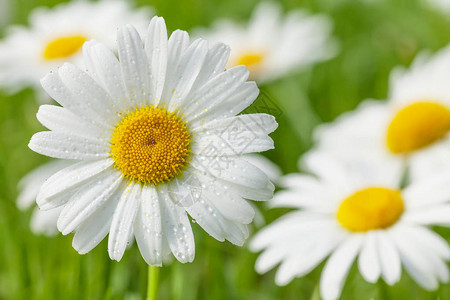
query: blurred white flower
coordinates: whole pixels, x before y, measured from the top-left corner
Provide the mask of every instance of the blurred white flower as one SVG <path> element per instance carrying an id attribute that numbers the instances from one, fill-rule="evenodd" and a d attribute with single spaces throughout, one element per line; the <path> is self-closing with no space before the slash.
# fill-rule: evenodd
<path id="1" fill-rule="evenodd" d="M 69 166 L 73 162 L 62 160 L 55 160 L 39 167 L 30 172 L 24 177 L 20 181 L 18 186 L 20 191 L 17 201 L 18 207 L 23 210 L 30 208 L 35 204 L 36 198 L 41 187 L 48 178 L 55 173 Z M 59 207 L 54 209 L 46 211 L 39 210 L 38 207 L 34 209 L 31 221 L 31 229 L 36 234 L 44 234 L 50 236 L 56 235 L 58 231 L 56 225 L 57 219 L 63 207 Z"/>
<path id="2" fill-rule="evenodd" d="M 361 162 L 376 160 L 383 164 L 388 164 L 394 174 L 402 173 L 405 168 L 409 169 L 409 176 L 411 180 L 429 176 L 437 172 L 450 169 L 450 45 L 433 56 L 423 54 L 418 57 L 409 70 L 398 68 L 392 72 L 388 102 L 381 102 L 369 100 L 362 103 L 355 111 L 347 113 L 339 117 L 335 122 L 320 126 L 315 133 L 318 148 L 347 162 L 354 167 L 358 167 Z"/>
<path id="3" fill-rule="evenodd" d="M 145 32 L 152 12 L 148 9 L 133 10 L 128 1 L 112 0 L 105 0 L 100 2 L 75 1 L 65 4 L 61 4 L 53 8 L 45 8 L 41 7 L 34 10 L 29 17 L 29 27 L 21 26 L 15 26 L 10 29 L 7 35 L 0 43 L 0 87 L 12 92 L 16 92 L 26 87 L 32 87 L 43 95 L 39 80 L 47 73 L 64 62 L 72 62 L 83 69 L 81 49 L 84 42 L 93 39 L 101 42 L 114 49 L 117 28 L 126 24 L 132 24 L 138 28 L 139 32 Z M 39 100 L 45 101 L 49 97 L 45 97 Z"/>
<path id="4" fill-rule="evenodd" d="M 450 277 L 446 263 L 450 258 L 450 248 L 445 240 L 428 228 L 429 225 L 450 226 L 450 173 L 436 175 L 401 189 L 399 183 L 401 179 L 382 174 L 384 169 L 377 164 L 370 166 L 374 171 L 367 175 L 347 169 L 342 163 L 321 152 L 310 152 L 304 159 L 304 165 L 311 175 L 301 174 L 290 174 L 281 179 L 285 190 L 276 193 L 270 204 L 274 207 L 286 207 L 298 209 L 285 215 L 259 232 L 251 242 L 250 246 L 253 251 L 265 250 L 257 259 L 255 267 L 258 272 L 264 273 L 281 263 L 276 273 L 275 280 L 278 285 L 287 285 L 293 278 L 306 275 L 329 256 L 321 275 L 320 290 L 323 299 L 338 299 L 344 285 L 348 272 L 356 259 L 360 273 L 368 282 L 375 283 L 381 276 L 388 285 L 393 285 L 400 280 L 402 266 L 419 285 L 428 290 L 436 289 L 440 282 L 446 283 Z"/>
<path id="5" fill-rule="evenodd" d="M 425 0 L 429 5 L 435 8 L 444 12 L 450 12 L 450 1 L 448 0 Z"/>
<path id="6" fill-rule="evenodd" d="M 256 7 L 249 23 L 245 27 L 230 20 L 220 20 L 213 24 L 213 29 L 198 29 L 193 31 L 198 35 L 212 41 L 220 41 L 231 46 L 232 51 L 227 67 L 239 65 L 246 65 L 250 72 L 250 78 L 259 82 L 263 82 L 273 80 L 285 75 L 289 72 L 299 68 L 304 68 L 316 62 L 331 58 L 337 51 L 337 43 L 331 39 L 332 23 L 330 19 L 324 15 L 312 15 L 302 10 L 292 10 L 283 18 L 280 5 L 273 2 L 263 2 Z"/>
<path id="7" fill-rule="evenodd" d="M 274 187 L 264 173 L 240 156 L 244 154 L 263 151 L 273 148 L 273 141 L 267 134 L 276 129 L 277 124 L 272 116 L 264 114 L 237 115 L 254 101 L 258 94 L 255 82 L 247 82 L 248 72 L 243 65 L 224 71 L 229 54 L 229 47 L 219 43 L 210 47 L 206 41 L 200 39 L 191 43 L 187 32 L 176 30 L 168 40 L 164 19 L 155 17 L 151 21 L 144 45 L 137 31 L 129 25 L 118 30 L 118 58 L 105 46 L 96 42 L 86 42 L 83 48 L 86 72 L 69 63 L 43 77 L 42 86 L 62 107 L 42 104 L 37 115 L 40 122 L 51 130 L 34 134 L 28 147 L 39 153 L 56 158 L 77 160 L 78 162 L 56 173 L 45 182 L 37 197 L 37 204 L 44 210 L 64 206 L 57 222 L 58 229 L 64 234 L 75 231 L 73 246 L 80 253 L 86 253 L 95 247 L 109 232 L 108 251 L 112 259 L 121 260 L 131 235 L 135 237 L 141 253 L 149 265 L 161 265 L 163 257 L 171 252 L 181 262 L 191 262 L 194 258 L 195 249 L 193 233 L 186 212 L 206 231 L 219 241 L 227 240 L 241 246 L 249 235 L 247 226 L 254 218 L 254 210 L 245 199 L 266 200 L 272 197 Z"/>

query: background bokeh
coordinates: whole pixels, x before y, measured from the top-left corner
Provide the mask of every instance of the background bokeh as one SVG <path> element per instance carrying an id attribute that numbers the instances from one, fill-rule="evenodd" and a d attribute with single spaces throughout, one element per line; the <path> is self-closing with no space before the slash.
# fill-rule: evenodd
<path id="1" fill-rule="evenodd" d="M 344 0 L 282 0 L 284 9 L 304 8 L 329 15 L 335 23 L 334 35 L 340 42 L 341 51 L 335 58 L 260 87 L 264 95 L 278 110 L 279 129 L 272 135 L 277 148 L 264 154 L 281 167 L 284 173 L 297 171 L 297 159 L 312 145 L 311 132 L 318 123 L 331 121 L 342 113 L 356 107 L 358 103 L 367 98 L 383 99 L 387 97 L 389 72 L 396 65 L 408 65 L 418 52 L 426 49 L 434 51 L 450 43 L 450 12 L 439 11 L 425 5 L 426 1 L 410 0 L 374 0 L 370 1 Z M 113 262 L 108 257 L 106 240 L 88 254 L 81 256 L 71 246 L 72 237 L 59 235 L 55 238 L 33 235 L 28 227 L 31 211 L 21 212 L 16 208 L 17 186 L 19 179 L 47 159 L 28 149 L 27 145 L 32 134 L 43 129 L 35 117 L 38 107 L 31 89 L 12 96 L 0 93 L 0 299 L 142 299 L 146 293 L 147 267 L 135 245 L 125 255 L 121 262 Z M 160 280 L 160 299 L 318 299 L 318 281 L 321 266 L 306 277 L 295 280 L 285 287 L 277 287 L 274 283 L 274 271 L 261 276 L 254 272 L 256 255 L 243 248 L 216 241 L 193 223 L 196 246 L 195 263 L 183 265 L 176 261 L 162 268 Z M 186 30 L 199 26 L 209 26 L 215 19 L 224 18 L 246 21 L 258 1 L 248 0 L 140 0 L 137 5 L 153 5 L 158 15 L 163 16 L 170 31 L 180 28 Z M 404 272 L 401 282 L 391 288 L 381 282 L 374 285 L 365 282 L 353 267 L 342 294 L 343 299 L 450 299 L 450 284 L 444 285 L 434 292 L 422 291 Z M 10 23 L 26 24 L 29 12 L 36 6 L 52 6 L 62 1 L 50 0 L 13 0 L 11 4 Z M 259 204 L 268 223 L 287 211 L 281 209 L 265 210 L 263 204 Z M 449 240 L 450 234 L 440 228 L 436 230 Z"/>

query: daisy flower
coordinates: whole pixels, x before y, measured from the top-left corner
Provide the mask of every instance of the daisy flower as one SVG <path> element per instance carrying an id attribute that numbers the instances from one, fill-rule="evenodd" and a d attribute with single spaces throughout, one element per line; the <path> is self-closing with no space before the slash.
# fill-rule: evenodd
<path id="1" fill-rule="evenodd" d="M 26 87 L 32 87 L 40 93 L 41 89 L 39 80 L 52 69 L 60 65 L 64 62 L 71 62 L 83 68 L 81 48 L 85 41 L 95 39 L 114 49 L 117 28 L 129 23 L 138 27 L 141 33 L 145 31 L 151 13 L 146 9 L 134 10 L 130 7 L 129 2 L 117 0 L 110 1 L 106 0 L 98 2 L 75 1 L 65 4 L 61 4 L 53 8 L 37 8 L 30 15 L 28 27 L 22 26 L 12 27 L 5 38 L 0 43 L 0 86 L 13 93 Z"/>
<path id="2" fill-rule="evenodd" d="M 45 164 L 35 169 L 22 178 L 18 185 L 20 192 L 17 201 L 17 206 L 23 210 L 30 208 L 35 204 L 36 198 L 41 187 L 48 178 L 55 173 L 69 166 L 72 162 L 64 160 L 55 160 Z M 59 214 L 61 213 L 62 207 L 58 207 L 53 209 L 45 211 L 35 208 L 32 215 L 30 227 L 35 234 L 44 234 L 50 236 L 56 235 L 58 232 L 56 224 Z"/>
<path id="3" fill-rule="evenodd" d="M 332 28 L 331 20 L 322 14 L 313 16 L 302 10 L 295 10 L 290 12 L 283 18 L 280 5 L 273 2 L 263 2 L 256 7 L 247 27 L 228 20 L 220 20 L 216 22 L 211 30 L 199 29 L 198 35 L 214 41 L 221 41 L 231 46 L 232 51 L 229 59 L 228 67 L 239 65 L 246 65 L 250 72 L 250 77 L 259 82 L 264 82 L 276 79 L 297 68 L 304 68 L 312 64 L 332 57 L 336 51 L 336 43 L 330 39 Z"/>
<path id="4" fill-rule="evenodd" d="M 339 299 L 347 275 L 354 261 L 357 260 L 358 269 L 365 280 L 374 284 L 380 277 L 391 286 L 400 280 L 402 266 L 419 285 L 428 290 L 437 289 L 439 282 L 448 282 L 449 275 L 446 263 L 450 258 L 450 249 L 445 240 L 428 228 L 429 225 L 437 225 L 450 226 L 450 193 L 448 176 L 434 176 L 420 182 L 416 182 L 402 189 L 399 183 L 402 179 L 389 176 L 379 176 L 383 173 L 379 171 L 363 174 L 350 170 L 338 161 L 323 153 L 313 152 L 305 156 L 304 165 L 312 174 L 291 174 L 280 179 L 286 189 L 275 194 L 271 203 L 272 207 L 286 207 L 298 209 L 287 214 L 259 232 L 251 242 L 251 250 L 256 251 L 265 250 L 257 259 L 255 269 L 262 274 L 279 264 L 275 279 L 277 285 L 286 285 L 295 277 L 300 277 L 307 274 L 328 257 L 321 274 L 320 283 L 320 291 L 323 299 Z M 369 168 L 378 169 L 380 165 L 374 164 Z"/>
<path id="5" fill-rule="evenodd" d="M 129 25 L 118 30 L 118 58 L 105 46 L 94 41 L 86 43 L 83 47 L 86 72 L 67 62 L 58 71 L 47 74 L 41 81 L 45 90 L 63 107 L 42 104 L 37 115 L 39 121 L 50 130 L 35 134 L 28 145 L 32 150 L 51 157 L 78 161 L 50 177 L 42 186 L 37 197 L 37 204 L 44 210 L 64 206 L 56 224 L 63 234 L 74 232 L 73 247 L 81 254 L 90 251 L 108 234 L 108 251 L 111 259 L 119 261 L 123 256 L 129 237 L 134 236 L 142 255 L 148 264 L 160 266 L 164 257 L 171 252 L 182 264 L 194 260 L 195 246 L 188 214 L 210 235 L 220 241 L 226 240 L 241 246 L 249 234 L 247 226 L 253 219 L 254 211 L 246 199 L 265 200 L 272 198 L 274 187 L 264 173 L 245 160 L 241 155 L 273 149 L 273 140 L 267 135 L 278 127 L 273 116 L 262 114 L 237 115 L 254 101 L 259 92 L 254 82 L 247 82 L 248 72 L 244 65 L 224 70 L 230 51 L 228 46 L 220 43 L 211 46 L 204 40 L 198 39 L 191 43 L 187 32 L 176 30 L 168 39 L 164 19 L 155 17 L 151 21 L 144 44 L 135 28 Z"/>
<path id="6" fill-rule="evenodd" d="M 416 59 L 409 70 L 398 68 L 392 72 L 388 102 L 370 100 L 364 101 L 355 111 L 347 113 L 338 118 L 335 122 L 319 127 L 315 134 L 318 148 L 331 154 L 355 166 L 361 161 L 376 159 L 388 163 L 394 173 L 401 173 L 404 168 L 409 168 L 411 180 L 431 175 L 442 170 L 450 169 L 450 87 L 449 83 L 450 71 L 450 46 L 445 48 L 433 56 L 422 54 Z"/>

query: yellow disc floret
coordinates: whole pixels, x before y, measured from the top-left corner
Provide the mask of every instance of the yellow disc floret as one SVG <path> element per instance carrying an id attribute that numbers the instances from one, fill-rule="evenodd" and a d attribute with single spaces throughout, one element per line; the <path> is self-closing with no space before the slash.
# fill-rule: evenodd
<path id="1" fill-rule="evenodd" d="M 392 120 L 388 128 L 387 135 L 387 147 L 392 153 L 403 154 L 411 152 L 428 146 L 444 137 L 450 129 L 450 111 L 444 106 L 440 104 L 431 102 L 417 102 L 406 107 L 399 111 Z"/>
<path id="2" fill-rule="evenodd" d="M 179 175 L 187 164 L 190 154 L 190 148 L 191 136 L 186 125 L 178 115 L 174 113 L 168 113 L 164 108 L 149 106 L 145 106 L 125 115 L 114 130 L 111 140 L 111 155 L 115 162 L 115 166 L 124 176 L 133 181 L 147 184 L 151 183 L 155 185 L 168 181 Z"/>
<path id="3" fill-rule="evenodd" d="M 253 52 L 248 52 L 250 53 L 245 53 L 240 56 L 237 62 L 237 65 L 245 65 L 246 67 L 250 69 L 251 67 L 261 63 L 263 61 L 264 57 L 265 56 L 261 53 Z"/>
<path id="4" fill-rule="evenodd" d="M 87 38 L 83 36 L 79 35 L 73 35 L 75 36 L 61 37 L 53 40 L 49 42 L 45 48 L 43 53 L 43 57 L 47 60 L 59 59 L 64 58 L 71 56 L 80 50 L 83 45 L 87 40 Z"/>
<path id="5" fill-rule="evenodd" d="M 371 187 L 359 191 L 344 200 L 339 207 L 337 214 L 337 219 L 342 226 L 348 230 L 354 232 L 365 232 L 371 230 L 382 229 L 390 227 L 392 225 L 399 219 L 403 212 L 404 206 L 400 191 L 378 187 Z"/>

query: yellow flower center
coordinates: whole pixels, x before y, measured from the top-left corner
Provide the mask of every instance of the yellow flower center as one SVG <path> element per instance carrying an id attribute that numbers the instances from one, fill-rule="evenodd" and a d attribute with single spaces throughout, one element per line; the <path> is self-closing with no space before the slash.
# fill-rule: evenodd
<path id="1" fill-rule="evenodd" d="M 124 116 L 120 122 L 115 128 L 111 140 L 111 155 L 115 162 L 115 167 L 126 177 L 130 180 L 147 184 L 152 183 L 157 186 L 160 183 L 169 181 L 181 173 L 183 168 L 187 165 L 190 153 L 190 148 L 191 136 L 186 125 L 179 116 L 174 113 L 168 113 L 165 109 L 151 106 L 144 106 Z"/>
<path id="2" fill-rule="evenodd" d="M 387 131 L 387 147 L 392 153 L 399 154 L 405 154 L 428 146 L 444 137 L 450 129 L 450 111 L 444 106 L 440 104 L 431 102 L 419 102 L 410 105 L 400 110 L 392 120 Z"/>
<path id="3" fill-rule="evenodd" d="M 248 70 L 252 73 L 257 72 L 258 68 L 259 68 L 262 61 L 264 60 L 265 56 L 262 52 L 258 52 L 254 51 L 255 52 L 245 52 L 236 59 L 236 64 L 234 65 L 245 65 Z"/>
<path id="4" fill-rule="evenodd" d="M 44 48 L 43 56 L 46 60 L 50 60 L 64 58 L 68 57 L 76 53 L 83 45 L 87 40 L 87 38 L 83 36 L 79 35 L 73 35 L 75 36 L 64 37 L 58 38 L 48 43 L 45 49 Z"/>
<path id="5" fill-rule="evenodd" d="M 403 212 L 404 206 L 400 191 L 377 187 L 371 187 L 359 191 L 344 200 L 341 204 L 338 210 L 337 215 L 338 222 L 346 229 L 353 232 L 365 232 L 371 230 L 387 228 L 394 224 L 399 219 Z"/>

